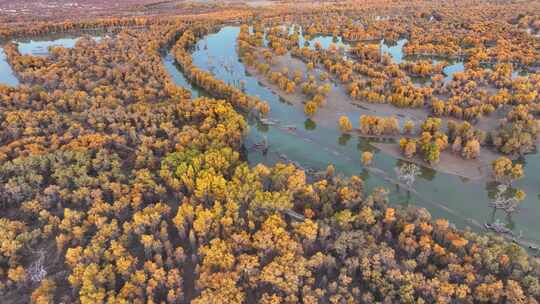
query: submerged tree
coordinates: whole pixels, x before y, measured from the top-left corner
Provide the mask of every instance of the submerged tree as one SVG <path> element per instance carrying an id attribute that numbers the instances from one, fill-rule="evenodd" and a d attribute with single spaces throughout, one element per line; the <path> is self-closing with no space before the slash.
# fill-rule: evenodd
<path id="1" fill-rule="evenodd" d="M 510 188 L 505 184 L 501 184 L 497 186 L 497 191 L 494 200 L 489 203 L 491 207 L 502 210 L 508 214 L 512 214 L 512 213 L 516 212 L 520 202 L 524 200 L 526 195 L 524 191 L 519 189 L 515 190 Z"/>
<path id="2" fill-rule="evenodd" d="M 411 188 L 416 180 L 417 176 L 421 175 L 420 169 L 418 166 L 413 163 L 405 163 L 400 166 L 395 168 L 398 180 L 403 183 L 409 188 Z"/>

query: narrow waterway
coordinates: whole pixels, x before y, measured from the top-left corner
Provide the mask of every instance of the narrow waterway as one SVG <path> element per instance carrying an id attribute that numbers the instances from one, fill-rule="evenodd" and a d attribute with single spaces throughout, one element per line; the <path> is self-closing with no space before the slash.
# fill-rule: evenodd
<path id="1" fill-rule="evenodd" d="M 540 155 L 531 155 L 526 158 L 525 172 L 527 177 L 515 185 L 526 190 L 528 195 L 525 201 L 521 203 L 520 211 L 509 218 L 502 212 L 496 212 L 487 205 L 494 191 L 494 185 L 470 182 L 455 176 L 436 172 L 428 168 L 421 168 L 421 174 L 414 185 L 415 193 L 411 193 L 402 189 L 398 190 L 390 178 L 395 179 L 395 170 L 402 162 L 380 152 L 370 145 L 370 141 L 354 135 L 343 135 L 338 131 L 337 123 L 318 121 L 316 116 L 312 119 L 306 119 L 302 105 L 290 105 L 247 72 L 236 51 L 236 39 L 239 32 L 239 27 L 225 27 L 218 32 L 207 36 L 198 42 L 192 55 L 194 65 L 211 72 L 215 77 L 233 85 L 238 85 L 243 81 L 246 93 L 260 98 L 269 102 L 271 109 L 269 120 L 277 122 L 277 125 L 263 125 L 255 121 L 250 121 L 250 131 L 245 143 L 249 151 L 247 160 L 252 164 L 263 163 L 271 165 L 279 161 L 292 161 L 304 168 L 316 171 L 325 169 L 328 164 L 333 164 L 338 172 L 347 176 L 358 175 L 363 177 L 369 190 L 381 186 L 389 189 L 392 202 L 404 205 L 412 204 L 428 209 L 434 217 L 444 217 L 449 219 L 459 227 L 469 226 L 476 230 L 480 230 L 484 223 L 492 223 L 496 220 L 502 221 L 507 227 L 529 239 L 537 242 L 540 234 L 540 224 L 537 220 L 537 216 L 540 212 L 540 205 L 537 186 L 540 182 Z M 169 55 L 163 60 L 167 69 L 178 84 L 192 91 L 194 96 L 201 96 L 201 91 L 191 86 L 176 68 Z M 382 174 L 364 168 L 360 161 L 360 154 L 364 151 L 374 151 L 374 167 L 381 170 Z M 398 42 L 397 46 L 389 46 L 388 51 L 396 62 L 403 59 L 402 47 L 404 43 Z M 254 144 L 265 140 L 269 143 L 269 151 L 265 156 L 258 150 L 250 149 Z M 463 70 L 463 63 L 457 62 L 446 68 L 447 77 L 455 72 Z M 363 110 L 359 109 L 346 114 L 357 127 L 358 119 Z M 315 37 L 325 48 L 332 41 L 332 37 Z"/>

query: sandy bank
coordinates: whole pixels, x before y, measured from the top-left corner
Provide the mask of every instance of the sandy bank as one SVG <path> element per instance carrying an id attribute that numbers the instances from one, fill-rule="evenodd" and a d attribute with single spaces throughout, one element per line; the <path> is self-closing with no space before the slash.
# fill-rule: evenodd
<path id="1" fill-rule="evenodd" d="M 312 119 L 320 125 L 337 127 L 339 117 L 344 115 L 350 117 L 353 125 L 358 125 L 359 115 L 396 116 L 401 123 L 408 119 L 415 121 L 423 121 L 428 116 L 424 109 L 402 108 L 397 108 L 393 105 L 384 103 L 382 104 L 370 103 L 352 99 L 347 92 L 345 87 L 339 83 L 334 83 L 331 91 L 327 96 L 327 102 L 324 106 L 320 107 L 315 115 Z M 258 73 L 254 67 L 247 67 L 248 72 L 254 76 L 259 82 L 289 103 L 294 105 L 303 111 L 304 102 L 309 99 L 301 93 L 299 86 L 294 93 L 290 94 L 283 91 L 276 85 L 270 82 L 265 76 Z M 306 64 L 300 60 L 287 54 L 287 55 L 273 57 L 274 63 L 271 69 L 273 71 L 280 71 L 285 67 L 291 72 L 298 70 L 302 71 L 303 75 L 314 74 L 317 78 L 323 70 L 317 69 L 308 73 Z M 321 86 L 326 82 L 318 81 Z"/>
<path id="2" fill-rule="evenodd" d="M 451 174 L 477 182 L 489 179 L 491 170 L 490 167 L 492 161 L 499 157 L 499 155 L 487 149 L 482 148 L 479 158 L 470 160 L 464 159 L 460 156 L 454 154 L 449 151 L 443 151 L 440 155 L 440 162 L 435 165 L 431 165 L 417 156 L 411 159 L 409 159 L 403 156 L 397 144 L 389 143 L 373 143 L 371 144 L 383 152 L 395 158 L 415 163 L 415 164 L 430 168 L 442 173 Z"/>

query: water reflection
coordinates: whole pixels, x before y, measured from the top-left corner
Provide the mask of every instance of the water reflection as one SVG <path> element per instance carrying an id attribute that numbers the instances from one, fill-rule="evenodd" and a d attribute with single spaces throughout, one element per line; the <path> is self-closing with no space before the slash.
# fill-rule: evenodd
<path id="1" fill-rule="evenodd" d="M 66 37 L 53 39 L 23 40 L 18 40 L 14 41 L 18 44 L 19 52 L 23 55 L 44 56 L 48 55 L 50 47 L 59 46 L 66 48 L 72 48 L 76 45 L 77 41 L 83 37 L 81 36 L 75 36 L 73 37 Z M 97 42 L 98 42 L 103 38 L 100 36 L 87 36 L 89 37 Z"/>
<path id="2" fill-rule="evenodd" d="M 449 58 L 441 56 L 408 56 L 404 54 L 403 49 L 404 45 L 409 41 L 406 39 L 400 39 L 395 44 L 390 44 L 384 41 L 384 40 L 380 42 L 381 53 L 390 55 L 394 63 L 399 64 L 408 61 L 431 60 L 433 65 L 436 65 L 442 62 L 446 62 L 448 65 L 442 70 L 445 76 L 444 81 L 445 82 L 452 80 L 453 76 L 456 72 L 463 72 L 465 68 L 463 60 L 457 60 L 454 58 Z M 431 84 L 430 77 L 413 77 L 413 81 L 417 84 L 425 86 Z"/>
<path id="3" fill-rule="evenodd" d="M 166 69 L 169 74 L 174 80 L 176 84 L 191 91 L 191 98 L 195 98 L 203 96 L 209 96 L 203 90 L 189 83 L 182 73 L 180 71 L 178 65 L 174 62 L 173 58 L 170 54 L 164 57 L 162 61 Z"/>
<path id="4" fill-rule="evenodd" d="M 428 181 L 433 181 L 435 178 L 437 174 L 437 171 L 431 168 L 425 167 L 422 166 L 420 169 L 420 177 L 425 180 Z"/>
<path id="5" fill-rule="evenodd" d="M 308 47 L 312 49 L 315 49 L 318 44 L 322 49 L 328 49 L 332 44 L 339 48 L 338 49 L 346 50 L 351 46 L 348 44 L 344 43 L 341 37 L 326 36 L 320 35 L 316 35 L 318 36 L 314 36 L 309 40 L 305 40 L 304 36 L 301 36 L 300 41 L 300 45 L 303 45 Z"/>
<path id="6" fill-rule="evenodd" d="M 358 176 L 361 177 L 364 182 L 368 181 L 370 177 L 370 174 L 368 170 L 364 169 L 363 168 Z"/>
<path id="7" fill-rule="evenodd" d="M 395 41 L 388 41 L 382 40 L 378 43 L 382 54 L 388 54 L 396 65 L 408 61 L 415 61 L 424 59 L 431 60 L 434 65 L 444 61 L 449 64 L 443 70 L 444 76 L 445 74 L 444 82 L 452 81 L 453 75 L 457 72 L 461 72 L 465 69 L 463 60 L 457 60 L 454 58 L 448 58 L 441 56 L 408 56 L 403 53 L 403 48 L 408 41 L 406 38 L 402 38 Z M 317 45 L 324 49 L 328 49 L 331 45 L 335 45 L 343 53 L 351 48 L 351 44 L 343 41 L 342 37 L 338 36 L 339 37 L 328 35 L 318 35 L 310 36 L 303 32 L 301 27 L 295 25 L 289 27 L 288 30 L 289 35 L 298 35 L 298 40 L 299 46 L 308 47 L 315 50 Z M 413 77 L 412 79 L 415 84 L 419 86 L 426 86 L 430 85 L 431 81 L 430 77 Z M 268 41 L 265 33 L 264 40 L 264 46 L 268 47 Z"/>
<path id="8" fill-rule="evenodd" d="M 269 125 L 262 123 L 261 122 L 257 120 L 255 123 L 256 125 L 257 130 L 260 132 L 265 133 L 269 131 Z"/>
<path id="9" fill-rule="evenodd" d="M 0 83 L 5 85 L 14 86 L 18 85 L 19 81 L 15 75 L 14 70 L 13 72 L 12 68 L 7 61 L 7 57 L 3 49 L 4 48 L 0 48 Z"/>
<path id="10" fill-rule="evenodd" d="M 315 121 L 314 121 L 311 119 L 306 119 L 304 123 L 304 126 L 306 130 L 314 130 L 316 129 L 316 125 Z"/>
<path id="11" fill-rule="evenodd" d="M 446 66 L 443 70 L 443 72 L 445 75 L 444 82 L 447 82 L 453 79 L 453 75 L 458 72 L 463 72 L 465 67 L 463 62 L 457 62 L 457 63 L 450 65 Z"/>
<path id="12" fill-rule="evenodd" d="M 339 138 L 338 136 L 338 141 L 339 145 L 345 146 L 349 142 L 352 137 L 350 134 L 342 134 Z"/>
<path id="13" fill-rule="evenodd" d="M 358 143 L 356 147 L 357 149 L 358 150 L 362 152 L 370 152 L 374 154 L 378 153 L 381 151 L 379 149 L 369 143 L 373 141 L 371 141 L 361 137 L 358 137 Z"/>

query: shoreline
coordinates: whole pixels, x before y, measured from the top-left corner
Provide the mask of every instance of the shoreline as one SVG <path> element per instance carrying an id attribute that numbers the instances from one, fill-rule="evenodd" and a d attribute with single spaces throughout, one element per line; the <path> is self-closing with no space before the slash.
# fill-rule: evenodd
<path id="1" fill-rule="evenodd" d="M 478 159 L 464 159 L 446 150 L 441 152 L 440 157 L 440 161 L 435 165 L 430 164 L 416 156 L 412 158 L 406 158 L 401 152 L 396 144 L 382 143 L 370 143 L 382 152 L 395 158 L 409 162 L 432 169 L 438 172 L 457 176 L 475 182 L 489 181 L 490 175 L 490 163 L 499 156 L 488 150 L 483 150 Z"/>

